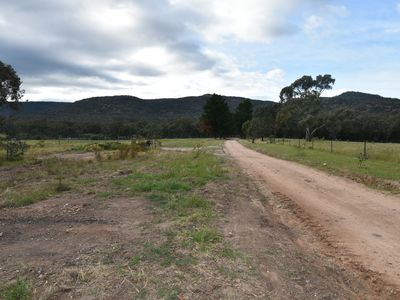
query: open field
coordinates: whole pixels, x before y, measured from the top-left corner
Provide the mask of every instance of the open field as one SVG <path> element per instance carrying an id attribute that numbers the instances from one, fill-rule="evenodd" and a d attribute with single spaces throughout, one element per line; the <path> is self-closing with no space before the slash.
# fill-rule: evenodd
<path id="1" fill-rule="evenodd" d="M 383 143 L 367 142 L 366 147 L 368 158 L 373 160 L 377 160 L 400 163 L 400 143 Z M 357 157 L 361 153 L 363 153 L 364 149 L 364 143 L 362 142 L 336 141 L 332 141 L 332 152 L 349 156 Z M 327 140 L 316 140 L 313 142 L 306 142 L 305 140 L 293 139 L 276 139 L 277 144 L 284 144 L 296 146 L 300 145 L 301 148 L 306 148 L 310 149 L 312 147 L 316 150 L 331 152 L 331 141 Z"/>
<path id="2" fill-rule="evenodd" d="M 160 144 L 164 147 L 170 147 L 175 148 L 188 147 L 192 148 L 197 147 L 205 147 L 222 146 L 223 142 L 224 141 L 220 139 L 204 138 L 196 138 L 192 139 L 162 139 Z"/>
<path id="3" fill-rule="evenodd" d="M 334 142 L 334 153 L 330 152 L 330 142 L 314 142 L 314 149 L 310 149 L 311 144 L 304 146 L 304 141 L 300 149 L 298 146 L 298 140 L 291 140 L 291 145 L 288 144 L 288 140 L 284 143 L 279 143 L 272 144 L 258 140 L 253 144 L 249 141 L 243 140 L 240 142 L 250 148 L 275 157 L 298 162 L 307 165 L 338 175 L 344 176 L 378 189 L 389 190 L 395 192 L 400 192 L 400 164 L 398 161 L 400 152 L 396 150 L 400 147 L 398 144 L 368 144 L 368 159 L 361 164 L 358 158 L 359 153 L 363 151 L 363 143 L 343 142 Z"/>
<path id="4" fill-rule="evenodd" d="M 217 147 L 214 153 L 207 151 L 179 152 L 154 150 L 140 153 L 133 158 L 121 159 L 103 150 L 101 161 L 93 155 L 80 152 L 93 159 L 87 160 L 78 155 L 63 154 L 23 161 L 14 166 L 0 167 L 1 178 L 0 239 L 0 298 L 11 299 L 245 299 L 259 298 L 270 299 L 351 298 L 378 299 L 382 295 L 390 297 L 390 292 L 363 279 L 357 270 L 345 268 L 340 262 L 321 254 L 317 244 L 312 243 L 312 236 L 302 229 L 290 228 L 281 221 L 281 216 L 276 215 L 277 199 L 265 197 Z M 64 152 L 68 147 L 58 148 L 55 144 L 48 153 Z M 173 147 L 184 147 L 183 142 L 174 140 Z M 186 145 L 193 144 L 197 141 L 185 141 Z"/>

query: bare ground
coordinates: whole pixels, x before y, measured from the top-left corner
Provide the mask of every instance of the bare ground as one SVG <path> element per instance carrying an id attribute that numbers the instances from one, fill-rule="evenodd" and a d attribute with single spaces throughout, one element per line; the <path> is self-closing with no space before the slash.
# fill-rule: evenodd
<path id="1" fill-rule="evenodd" d="M 251 178 L 255 179 L 264 193 L 271 193 L 277 202 L 279 207 L 285 207 L 323 242 L 323 249 L 324 253 L 341 260 L 347 265 L 359 270 L 362 276 L 369 280 L 379 290 L 385 289 L 394 291 L 400 287 L 400 197 L 381 193 L 347 179 L 330 175 L 299 164 L 270 157 L 247 148 L 235 141 L 226 141 L 225 150 Z"/>
<path id="2" fill-rule="evenodd" d="M 279 199 L 268 193 L 261 193 L 257 184 L 242 175 L 241 171 L 228 161 L 229 178 L 209 183 L 198 192 L 215 204 L 215 209 L 218 215 L 213 224 L 223 235 L 223 244 L 231 251 L 228 258 L 220 256 L 218 249 L 193 254 L 196 258 L 196 262 L 184 268 L 161 265 L 157 262 L 146 262 L 139 269 L 130 269 L 129 261 L 141 252 L 145 243 L 162 241 L 166 232 L 174 229 L 172 220 L 160 218 L 158 210 L 145 198 L 116 196 L 106 199 L 97 197 L 95 193 L 67 192 L 38 203 L 22 208 L 8 208 L 0 210 L 0 282 L 7 283 L 19 277 L 27 277 L 33 288 L 35 299 L 195 299 L 374 299 L 390 298 L 397 299 L 392 290 L 371 288 L 369 282 L 360 277 L 358 271 L 344 266 L 335 259 L 320 253 L 319 247 L 313 247 L 312 234 L 293 223 L 293 218 L 282 219 L 281 210 L 276 207 Z M 99 186 L 108 185 L 107 176 L 102 175 L 98 179 Z M 1 171 L 6 176 L 12 169 Z M 167 292 L 173 286 L 175 290 Z"/>

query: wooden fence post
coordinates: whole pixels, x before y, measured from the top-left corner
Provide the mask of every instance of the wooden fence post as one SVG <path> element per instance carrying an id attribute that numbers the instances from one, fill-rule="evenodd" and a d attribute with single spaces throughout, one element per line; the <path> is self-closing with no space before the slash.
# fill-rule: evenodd
<path id="1" fill-rule="evenodd" d="M 364 158 L 368 157 L 367 156 L 367 141 L 364 141 Z"/>

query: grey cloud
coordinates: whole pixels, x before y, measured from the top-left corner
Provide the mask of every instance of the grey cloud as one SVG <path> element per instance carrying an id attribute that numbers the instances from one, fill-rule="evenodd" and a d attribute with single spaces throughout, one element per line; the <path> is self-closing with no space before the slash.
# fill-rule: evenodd
<path id="1" fill-rule="evenodd" d="M 114 0 L 113 5 L 129 5 L 133 3 L 139 7 L 140 12 L 137 28 L 125 31 L 118 35 L 103 31 L 94 22 L 88 22 L 85 18 L 85 11 L 81 11 L 80 1 L 35 1 L 21 0 L 0 4 L 0 16 L 11 23 L 10 30 L 14 27 L 21 36 L 12 36 L 0 31 L 0 38 L 3 42 L 0 51 L 0 59 L 15 66 L 22 76 L 34 77 L 41 76 L 48 77 L 52 74 L 64 74 L 66 81 L 74 76 L 99 78 L 110 83 L 117 83 L 121 81 L 109 73 L 118 71 L 140 76 L 162 76 L 164 71 L 142 63 L 126 63 L 121 66 L 115 66 L 107 65 L 106 61 L 112 59 L 124 61 L 127 56 L 144 47 L 163 46 L 176 57 L 181 65 L 199 70 L 211 68 L 216 62 L 206 56 L 201 50 L 199 44 L 192 40 L 193 34 L 183 22 L 185 12 L 173 9 L 167 0 L 136 1 L 120 0 Z M 87 61 L 95 62 L 88 65 Z M 58 80 L 55 84 L 61 84 Z"/>

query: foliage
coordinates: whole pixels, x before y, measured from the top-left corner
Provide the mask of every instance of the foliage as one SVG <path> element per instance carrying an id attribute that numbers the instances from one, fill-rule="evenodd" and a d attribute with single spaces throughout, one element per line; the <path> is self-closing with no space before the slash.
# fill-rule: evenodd
<path id="1" fill-rule="evenodd" d="M 252 119 L 253 111 L 253 106 L 250 100 L 248 99 L 244 99 L 237 107 L 234 116 L 235 128 L 237 133 L 238 133 L 243 137 L 247 134 L 242 129 L 243 124 L 247 121 L 251 120 Z"/>
<path id="2" fill-rule="evenodd" d="M 0 143 L 1 148 L 5 149 L 6 153 L 6 159 L 10 161 L 12 161 L 21 160 L 28 147 L 27 143 L 13 139 L 12 140 L 8 140 Z"/>
<path id="3" fill-rule="evenodd" d="M 10 102 L 15 103 L 19 101 L 23 97 L 24 92 L 21 88 L 21 81 L 19 77 L 13 67 L 4 63 L 0 60 L 0 106 L 1 106 Z"/>
<path id="4" fill-rule="evenodd" d="M 203 108 L 203 114 L 201 118 L 203 125 L 203 130 L 208 133 L 215 138 L 223 138 L 228 136 L 231 132 L 232 116 L 230 112 L 226 101 L 221 95 L 213 94 L 207 101 Z"/>
<path id="5" fill-rule="evenodd" d="M 318 125 L 318 118 L 317 116 L 320 111 L 320 98 L 321 94 L 324 90 L 331 89 L 336 80 L 327 74 L 325 75 L 318 75 L 315 80 L 310 76 L 304 76 L 298 79 L 288 86 L 281 89 L 280 98 L 281 107 L 278 112 L 277 117 L 277 122 L 282 129 L 287 130 L 288 126 L 292 127 L 296 126 L 301 131 L 305 132 L 306 139 L 310 141 L 318 129 L 322 128 L 326 124 Z"/>
<path id="6" fill-rule="evenodd" d="M 282 89 L 280 93 L 280 101 L 283 105 L 289 102 L 306 102 L 318 101 L 323 91 L 328 89 L 332 89 L 332 85 L 335 83 L 335 79 L 334 79 L 328 74 L 324 75 L 319 75 L 314 79 L 310 76 L 306 75 L 296 80 L 290 85 Z"/>
<path id="7" fill-rule="evenodd" d="M 246 137 L 254 139 L 257 138 L 262 138 L 272 136 L 275 134 L 276 129 L 276 123 L 275 119 L 276 119 L 277 110 L 279 106 L 276 103 L 275 105 L 258 108 L 254 113 L 252 120 L 248 123 L 242 124 L 246 127 L 243 128 L 245 133 L 246 133 Z"/>

